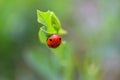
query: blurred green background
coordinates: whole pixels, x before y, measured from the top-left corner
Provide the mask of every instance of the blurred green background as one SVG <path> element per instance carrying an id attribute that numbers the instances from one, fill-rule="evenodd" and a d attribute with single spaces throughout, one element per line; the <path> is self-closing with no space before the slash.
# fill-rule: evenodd
<path id="1" fill-rule="evenodd" d="M 20 0 L 0 0 L 0 80 L 120 80 L 120 25 L 120 0 L 57 0 Z M 72 48 L 72 52 L 73 57 L 71 62 L 72 64 L 68 67 L 69 69 L 67 74 L 69 74 L 69 78 L 66 79 L 62 74 L 63 70 L 59 62 L 56 58 L 52 51 L 45 45 L 40 43 L 38 37 L 38 33 L 39 29 L 42 25 L 37 22 L 37 17 L 36 10 L 38 9 L 44 11 L 50 10 L 54 12 L 58 17 L 61 21 L 62 27 L 68 31 L 67 35 L 63 36 L 63 40 L 65 40 Z M 98 74 L 97 79 L 87 78 L 87 71 L 90 75 L 96 71 L 95 74 Z M 86 64 L 83 63 L 88 63 Z"/>

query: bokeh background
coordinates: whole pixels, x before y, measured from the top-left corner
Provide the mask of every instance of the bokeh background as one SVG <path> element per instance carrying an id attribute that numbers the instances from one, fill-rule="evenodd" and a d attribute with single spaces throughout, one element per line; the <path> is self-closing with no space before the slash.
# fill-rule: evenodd
<path id="1" fill-rule="evenodd" d="M 42 25 L 37 22 L 37 18 L 36 11 L 38 9 L 42 11 L 52 10 L 59 18 L 61 22 L 63 28 L 68 31 L 67 35 L 63 36 L 64 40 L 70 45 L 72 46 L 72 52 L 74 56 L 73 60 L 73 65 L 69 66 L 75 66 L 71 76 L 75 76 L 74 77 L 67 80 L 120 80 L 120 24 L 120 0 L 0 0 L 0 80 L 63 80 L 64 77 L 63 77 L 58 74 L 62 74 L 62 69 L 59 69 L 61 65 L 56 60 L 55 56 L 52 52 L 45 44 L 41 44 L 38 37 L 38 33 L 39 29 Z M 90 62 L 92 66 L 86 68 L 90 69 L 90 74 L 97 68 L 98 71 L 100 76 L 98 78 L 100 79 L 87 79 L 84 72 L 84 66 L 82 67 L 78 67 L 77 65 L 83 66 L 84 61 Z M 91 58 L 85 58 L 89 56 Z M 91 61 L 92 61 L 94 62 L 92 64 Z"/>

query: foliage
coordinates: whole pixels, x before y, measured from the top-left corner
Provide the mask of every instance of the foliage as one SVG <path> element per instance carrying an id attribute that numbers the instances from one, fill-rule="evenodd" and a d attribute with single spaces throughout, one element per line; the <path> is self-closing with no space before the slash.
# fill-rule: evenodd
<path id="1" fill-rule="evenodd" d="M 37 21 L 42 24 L 44 25 L 44 26 L 40 28 L 39 33 L 39 38 L 42 43 L 46 44 L 46 40 L 49 35 L 54 34 L 66 34 L 66 31 L 61 28 L 61 25 L 59 19 L 55 15 L 54 13 L 50 11 L 44 12 L 37 10 Z M 62 71 L 63 75 L 62 80 L 74 80 L 74 75 L 73 77 L 74 73 L 74 68 L 76 65 L 74 64 L 73 53 L 72 53 L 73 51 L 69 44 L 70 43 L 68 43 L 64 41 L 63 41 L 61 46 L 55 49 L 49 49 L 55 54 L 57 59 L 60 60 L 57 62 L 61 64 L 60 65 L 59 67 L 61 66 L 63 69 L 63 73 Z M 87 77 L 86 80 L 96 80 L 96 79 L 98 76 L 100 69 L 97 67 L 96 66 L 94 61 L 91 62 L 91 64 L 89 64 L 89 59 L 86 58 L 85 60 L 85 64 L 83 64 L 84 74 Z M 59 70 L 58 68 L 57 73 Z M 54 77 L 56 77 L 55 75 Z M 52 80 L 54 80 L 53 78 Z"/>
<path id="2" fill-rule="evenodd" d="M 39 38 L 41 42 L 46 44 L 46 40 L 49 35 L 53 34 L 57 34 L 61 35 L 66 34 L 66 31 L 62 29 L 61 24 L 59 20 L 55 14 L 51 11 L 44 12 L 37 10 L 37 21 L 42 24 L 44 25 L 44 26 L 40 28 L 39 33 Z M 59 47 L 55 49 L 51 49 L 51 50 L 56 56 L 59 61 L 57 62 L 60 63 L 60 67 L 61 65 L 64 69 L 62 70 L 66 70 L 69 66 L 71 61 L 70 61 L 71 59 L 70 58 L 72 51 L 72 50 L 69 45 L 70 44 L 66 43 L 66 41 L 62 41 L 62 43 Z M 64 76 L 69 74 L 72 74 L 70 73 L 64 72 L 65 75 L 62 76 Z M 65 77 L 67 78 L 65 80 L 70 80 L 68 79 L 67 79 L 68 76 Z"/>
<path id="3" fill-rule="evenodd" d="M 44 43 L 46 42 L 46 39 L 49 35 L 54 34 L 66 34 L 66 31 L 61 28 L 61 24 L 59 20 L 53 12 L 51 11 L 44 12 L 37 10 L 37 21 L 42 24 L 44 25 L 44 26 L 40 28 L 39 33 L 39 37 L 41 42 Z"/>

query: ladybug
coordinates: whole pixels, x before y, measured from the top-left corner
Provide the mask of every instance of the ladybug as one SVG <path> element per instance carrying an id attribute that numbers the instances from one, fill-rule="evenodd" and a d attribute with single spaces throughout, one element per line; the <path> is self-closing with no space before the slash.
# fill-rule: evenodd
<path id="1" fill-rule="evenodd" d="M 56 48 L 61 44 L 62 40 L 61 41 L 61 36 L 57 34 L 55 34 L 51 35 L 51 36 L 47 38 L 46 42 L 49 47 L 52 48 Z"/>

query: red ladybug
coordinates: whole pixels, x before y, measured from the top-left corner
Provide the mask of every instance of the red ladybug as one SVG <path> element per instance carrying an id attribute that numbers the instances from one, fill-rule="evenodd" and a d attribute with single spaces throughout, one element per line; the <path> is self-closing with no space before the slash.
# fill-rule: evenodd
<path id="1" fill-rule="evenodd" d="M 46 42 L 49 47 L 52 48 L 56 48 L 60 45 L 62 40 L 61 41 L 61 36 L 57 34 L 55 34 L 51 35 L 51 36 L 47 38 Z"/>

